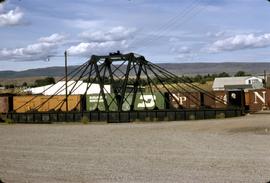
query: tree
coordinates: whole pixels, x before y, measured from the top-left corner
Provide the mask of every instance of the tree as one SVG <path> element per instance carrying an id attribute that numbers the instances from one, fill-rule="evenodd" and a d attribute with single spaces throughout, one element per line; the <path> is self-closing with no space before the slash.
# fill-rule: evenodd
<path id="1" fill-rule="evenodd" d="M 27 83 L 25 81 L 22 85 L 23 87 L 27 87 Z"/>
<path id="2" fill-rule="evenodd" d="M 250 74 L 248 74 L 243 71 L 239 71 L 233 76 L 237 77 L 242 76 L 250 76 Z"/>
<path id="3" fill-rule="evenodd" d="M 9 84 L 5 85 L 5 88 L 8 89 L 14 89 L 15 87 L 15 85 L 13 84 Z"/>
<path id="4" fill-rule="evenodd" d="M 206 79 L 202 79 L 198 82 L 201 84 L 206 84 L 207 80 Z"/>
<path id="5" fill-rule="evenodd" d="M 45 79 L 41 79 L 35 80 L 35 86 L 43 86 L 51 84 L 55 84 L 55 79 L 52 77 L 46 77 Z"/>
<path id="6" fill-rule="evenodd" d="M 220 73 L 219 72 L 218 77 L 230 77 L 230 75 L 228 73 L 224 72 Z"/>
<path id="7" fill-rule="evenodd" d="M 201 75 L 196 75 L 193 79 L 194 82 L 201 82 L 203 78 Z"/>

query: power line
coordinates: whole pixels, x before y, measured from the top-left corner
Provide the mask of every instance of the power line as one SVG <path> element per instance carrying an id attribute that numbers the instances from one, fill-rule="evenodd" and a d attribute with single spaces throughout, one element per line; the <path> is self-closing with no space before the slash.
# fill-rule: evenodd
<path id="1" fill-rule="evenodd" d="M 166 23 L 158 27 L 157 28 L 157 33 L 161 31 L 165 28 L 168 27 L 168 26 L 170 23 L 176 21 L 174 20 L 179 18 L 179 16 L 184 16 L 181 14 L 183 14 L 194 5 L 194 2 L 195 4 L 197 0 L 193 0 L 190 4 L 188 4 L 186 9 L 184 9 L 182 10 L 184 11 L 178 11 L 181 10 L 183 9 L 182 8 L 177 9 L 178 13 L 174 16 L 169 19 Z M 134 44 L 144 40 L 148 37 L 146 36 L 142 37 L 141 39 L 137 39 L 137 41 L 133 40 L 130 45 L 134 45 Z M 144 27 L 143 27 L 144 29 L 146 28 Z"/>
<path id="2" fill-rule="evenodd" d="M 153 43 L 153 42 L 158 40 L 162 38 L 168 31 L 170 29 L 174 28 L 178 26 L 182 26 L 186 23 L 192 18 L 196 16 L 203 8 L 202 7 L 198 9 L 199 6 L 195 6 L 197 7 L 194 7 L 182 17 L 182 21 L 180 22 L 177 21 L 177 20 L 170 25 L 165 29 L 158 35 L 154 38 L 145 43 L 142 44 L 139 49 L 141 48 L 145 48 L 151 46 L 149 45 Z"/>
<path id="3" fill-rule="evenodd" d="M 153 42 L 158 40 L 162 38 L 167 31 L 168 30 L 171 28 L 173 28 L 179 26 L 179 27 L 184 25 L 186 23 L 192 18 L 194 18 L 197 14 L 198 16 L 199 12 L 204 8 L 199 8 L 201 9 L 197 9 L 196 13 L 195 11 L 191 13 L 189 17 L 186 18 L 188 19 L 184 19 L 180 25 L 173 25 L 165 31 L 164 30 L 164 34 L 162 34 L 158 35 L 155 39 L 153 39 L 146 44 L 147 43 L 142 44 L 142 45 L 139 49 L 143 47 L 145 48 L 150 46 Z"/>
<path id="4" fill-rule="evenodd" d="M 183 23 L 187 21 L 188 16 L 194 14 L 194 10 L 196 10 L 200 5 L 200 0 L 195 0 L 191 2 L 184 11 L 182 11 L 178 13 L 167 22 L 163 25 L 159 27 L 159 30 L 154 34 L 158 35 L 154 38 L 146 39 L 145 40 L 146 36 L 137 42 L 133 41 L 132 43 L 131 50 L 133 47 L 133 49 L 137 47 L 140 42 L 143 48 L 147 46 L 154 41 L 161 38 L 169 29 L 180 23 Z M 179 18 L 180 16 L 180 20 L 179 22 Z"/>

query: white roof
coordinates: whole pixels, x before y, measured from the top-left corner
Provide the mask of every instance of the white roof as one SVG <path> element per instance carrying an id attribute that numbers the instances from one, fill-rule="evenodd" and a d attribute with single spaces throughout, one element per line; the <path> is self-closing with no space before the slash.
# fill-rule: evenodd
<path id="1" fill-rule="evenodd" d="M 251 76 L 244 76 L 242 77 L 227 77 L 219 78 L 215 78 L 213 85 L 213 89 L 220 88 L 224 88 L 225 85 L 246 85 L 247 83 L 246 81 L 249 79 L 254 79 L 252 78 L 256 79 L 256 78 L 260 80 L 263 78 L 261 76 L 257 77 Z"/>
<path id="2" fill-rule="evenodd" d="M 87 94 L 96 94 L 100 93 L 100 85 L 95 83 L 85 83 L 82 81 L 68 81 L 67 86 L 68 94 L 75 95 L 82 95 L 86 93 Z M 48 85 L 40 87 L 30 88 L 26 89 L 25 92 L 30 92 L 33 94 L 53 95 L 64 95 L 66 94 L 65 85 L 65 81 L 61 81 L 57 83 L 52 85 Z M 104 93 L 110 93 L 110 85 L 104 85 Z M 86 91 L 87 89 L 87 93 Z"/>

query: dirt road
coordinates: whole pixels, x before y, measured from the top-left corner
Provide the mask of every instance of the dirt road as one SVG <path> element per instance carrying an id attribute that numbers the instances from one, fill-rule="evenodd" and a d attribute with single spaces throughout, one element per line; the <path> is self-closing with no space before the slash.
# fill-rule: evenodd
<path id="1" fill-rule="evenodd" d="M 146 123 L 118 124 L 94 124 L 89 125 L 77 124 L 29 125 L 0 125 L 0 179 L 7 183 L 34 182 L 61 182 L 156 182 L 214 182 L 260 182 L 264 183 L 270 181 L 270 114 L 257 114 L 244 117 L 220 120 L 194 121 L 182 122 Z"/>

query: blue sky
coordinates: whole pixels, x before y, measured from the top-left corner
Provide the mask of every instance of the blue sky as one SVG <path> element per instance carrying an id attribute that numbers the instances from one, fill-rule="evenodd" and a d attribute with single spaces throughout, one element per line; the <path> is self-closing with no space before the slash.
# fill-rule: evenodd
<path id="1" fill-rule="evenodd" d="M 69 65 L 82 64 L 93 54 L 105 54 L 119 50 L 125 53 L 134 52 L 143 55 L 149 60 L 156 63 L 165 62 L 172 62 L 176 63 L 187 62 L 270 62 L 270 3 L 266 0 L 160 0 L 78 0 L 74 1 L 60 0 L 10 0 L 0 4 L 0 34 L 1 38 L 0 47 L 0 70 L 22 70 L 34 68 L 54 66 L 63 66 L 63 60 L 62 56 L 65 50 L 69 51 Z"/>

